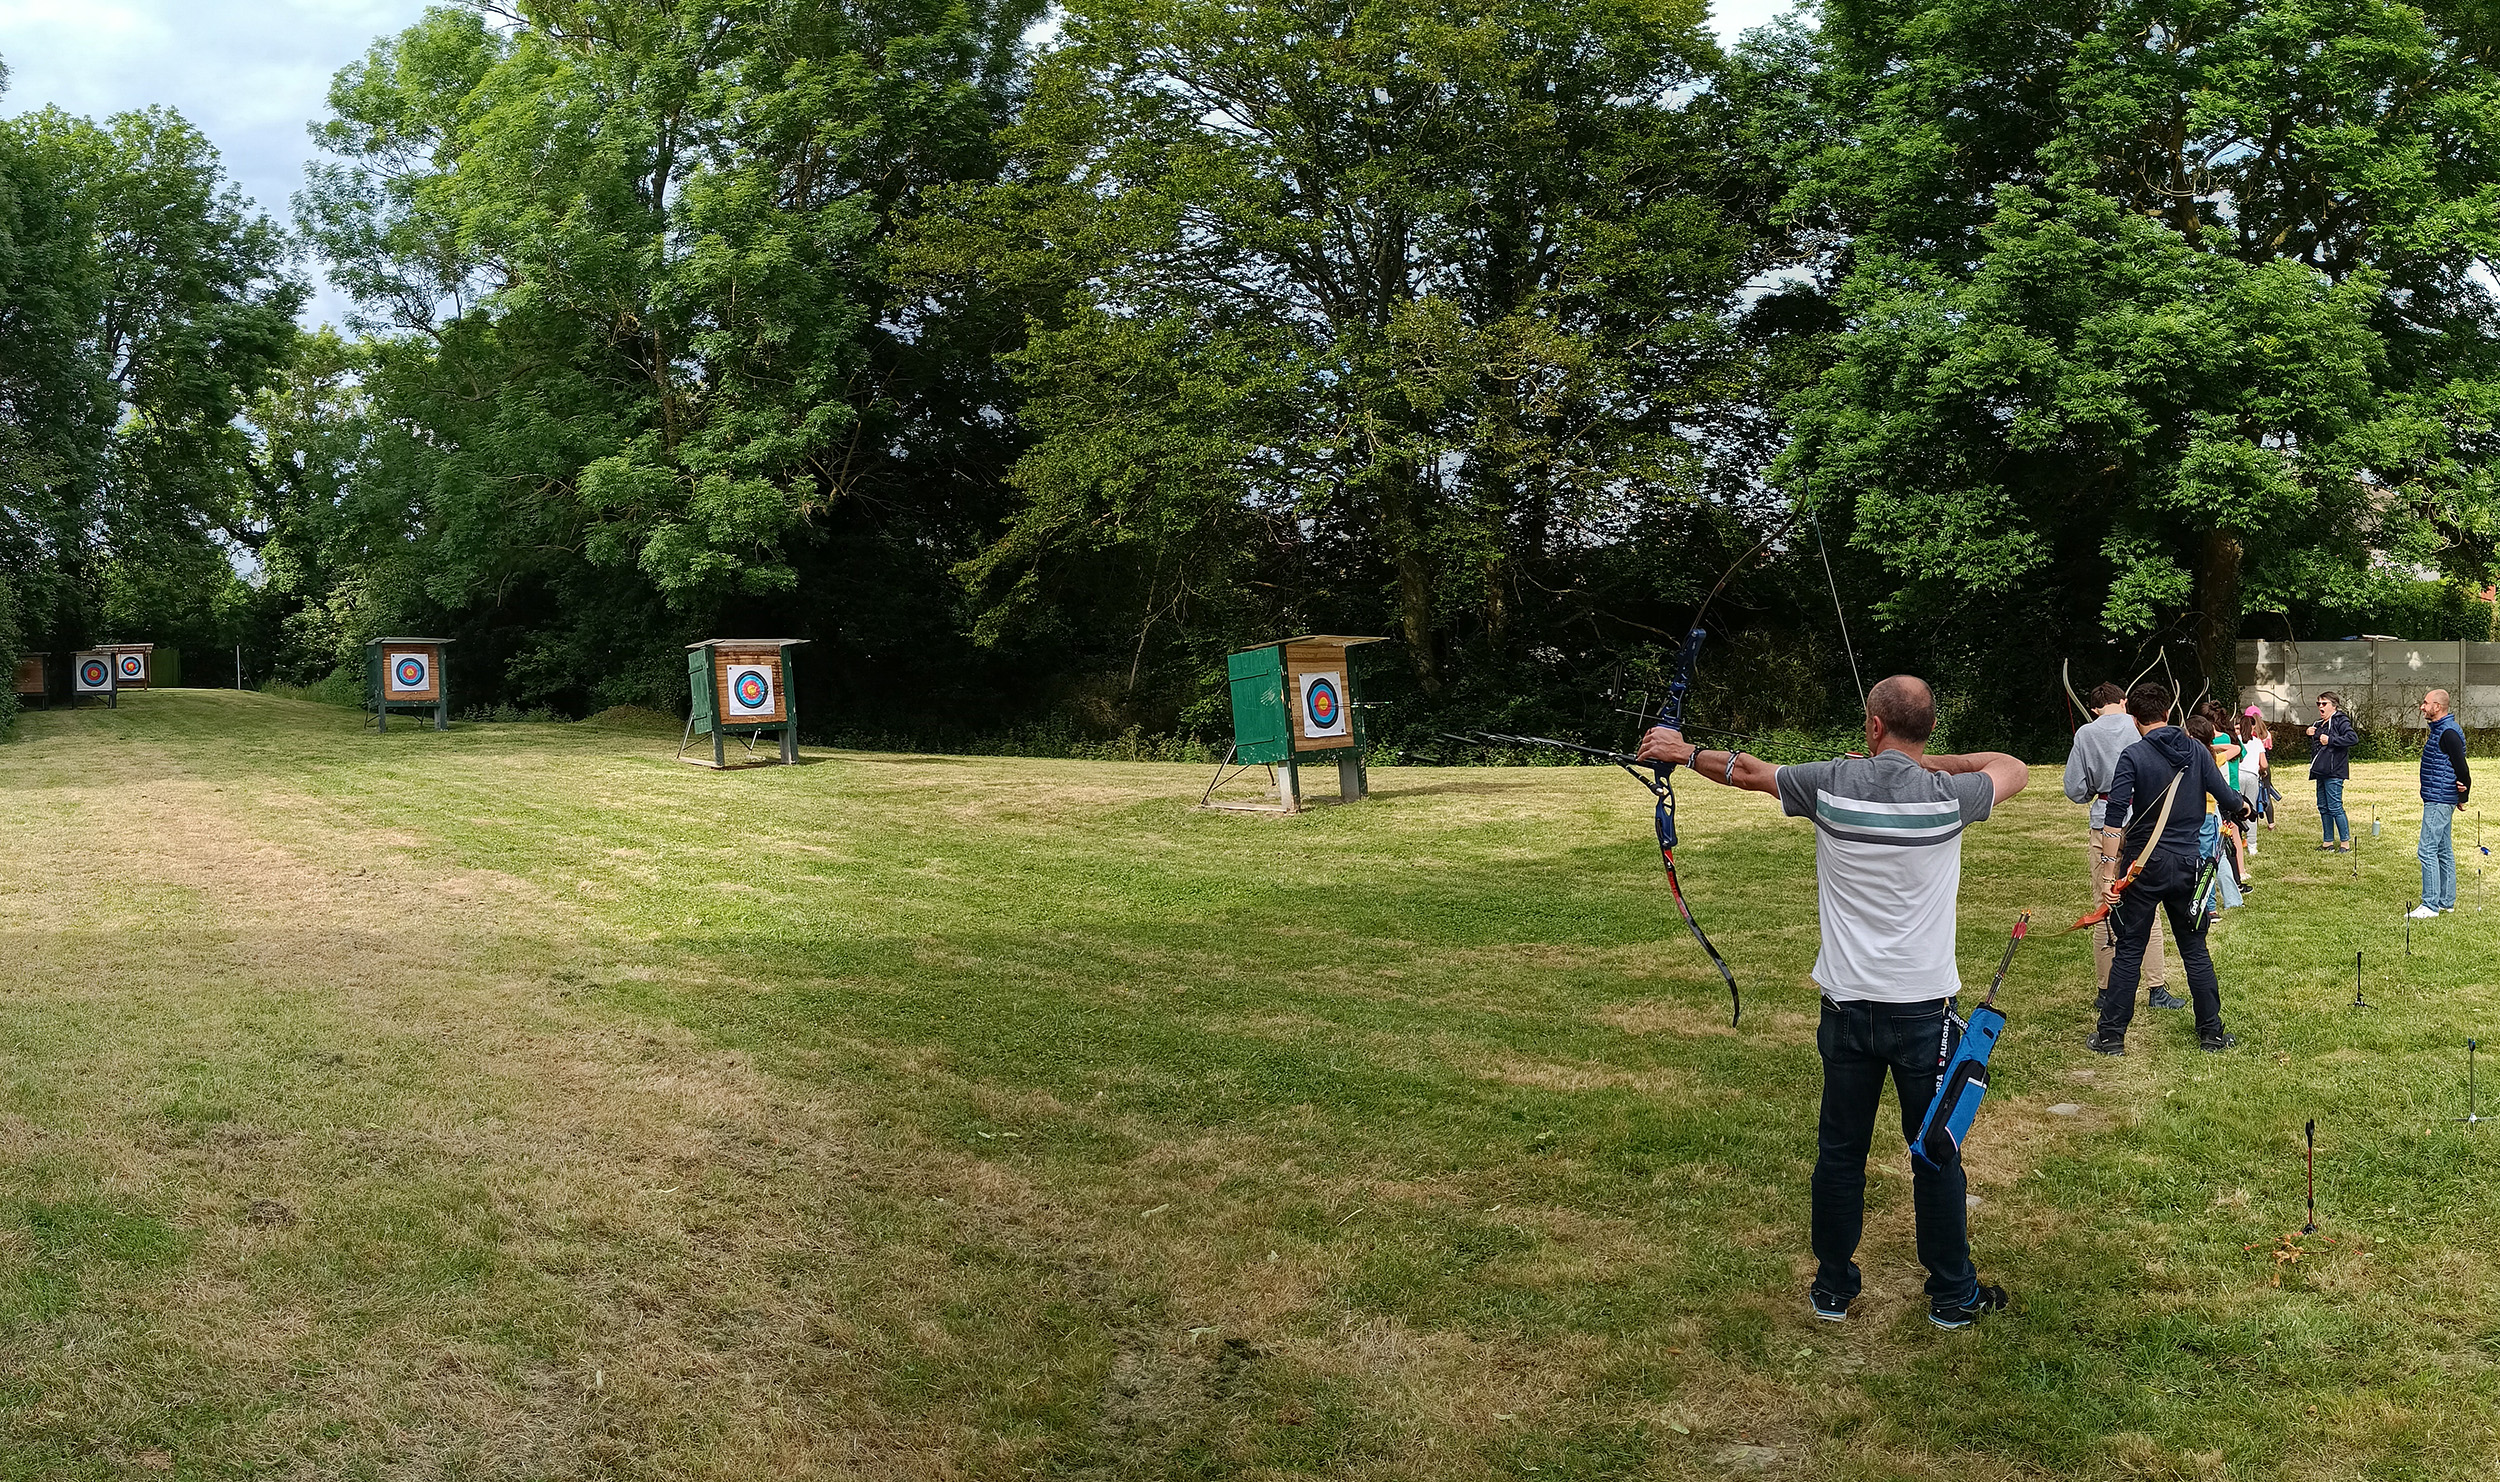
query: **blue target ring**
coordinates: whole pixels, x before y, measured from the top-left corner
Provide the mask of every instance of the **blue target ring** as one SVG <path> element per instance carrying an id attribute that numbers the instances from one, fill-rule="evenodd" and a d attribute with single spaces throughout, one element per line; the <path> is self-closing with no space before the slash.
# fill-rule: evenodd
<path id="1" fill-rule="evenodd" d="M 764 708 L 769 702 L 769 685 L 761 674 L 750 672 L 739 676 L 733 686 L 733 693 L 741 708 L 751 710 Z"/>
<path id="2" fill-rule="evenodd" d="M 404 689 L 416 689 L 425 687 L 427 677 L 426 665 L 423 659 L 413 656 L 405 656 L 398 662 L 396 673 L 399 686 Z"/>
<path id="3" fill-rule="evenodd" d="M 1334 684 L 1325 678 L 1311 684 L 1305 697 L 1308 717 L 1314 729 L 1328 729 L 1336 724 L 1340 713 L 1341 702 Z"/>
<path id="4" fill-rule="evenodd" d="M 102 660 L 90 660 L 81 665 L 81 679 L 83 684 L 91 688 L 103 688 L 112 676 L 108 667 Z"/>

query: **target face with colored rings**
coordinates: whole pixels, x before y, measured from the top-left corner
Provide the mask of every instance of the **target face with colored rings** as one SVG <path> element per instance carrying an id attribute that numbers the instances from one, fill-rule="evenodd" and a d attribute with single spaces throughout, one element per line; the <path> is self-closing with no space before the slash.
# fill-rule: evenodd
<path id="1" fill-rule="evenodd" d="M 433 673 L 434 655 L 424 652 L 394 652 L 385 655 L 386 688 L 390 695 L 429 700 L 436 698 L 436 683 Z"/>
<path id="2" fill-rule="evenodd" d="M 118 662 L 120 677 L 126 679 L 139 679 L 144 677 L 145 665 L 143 658 L 136 654 L 126 654 L 119 657 Z"/>
<path id="3" fill-rule="evenodd" d="M 79 677 L 82 688 L 100 690 L 107 688 L 112 677 L 110 669 L 103 659 L 89 659 L 80 665 Z"/>
<path id="4" fill-rule="evenodd" d="M 777 676 L 771 666 L 759 664 L 730 664 L 724 676 L 728 711 L 732 718 L 767 718 L 778 712 Z"/>
<path id="5" fill-rule="evenodd" d="M 1341 705 L 1334 686 L 1323 679 L 1311 687 L 1308 696 L 1309 716 L 1314 728 L 1325 729 L 1335 724 Z"/>
<path id="6" fill-rule="evenodd" d="M 1305 739 L 1331 739 L 1350 735 L 1350 712 L 1344 698 L 1342 674 L 1332 671 L 1302 673 L 1299 677 L 1302 718 L 1301 729 Z"/>

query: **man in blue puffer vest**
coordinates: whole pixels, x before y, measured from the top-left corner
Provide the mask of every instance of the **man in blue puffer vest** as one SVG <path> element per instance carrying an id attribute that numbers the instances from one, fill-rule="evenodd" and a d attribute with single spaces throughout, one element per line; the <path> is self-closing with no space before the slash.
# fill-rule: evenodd
<path id="1" fill-rule="evenodd" d="M 2453 813 L 2467 801 L 2471 783 L 2463 731 L 2450 711 L 2450 695 L 2445 689 L 2433 689 L 2426 694 L 2418 707 L 2430 726 L 2420 765 L 2420 790 L 2424 811 L 2417 853 L 2423 870 L 2421 901 L 2409 915 L 2417 919 L 2431 918 L 2456 908 L 2457 876 L 2452 840 Z"/>

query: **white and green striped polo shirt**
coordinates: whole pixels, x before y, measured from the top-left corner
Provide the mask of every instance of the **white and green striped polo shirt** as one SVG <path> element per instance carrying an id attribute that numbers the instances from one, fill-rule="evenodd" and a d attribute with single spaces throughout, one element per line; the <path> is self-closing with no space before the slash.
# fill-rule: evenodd
<path id="1" fill-rule="evenodd" d="M 1898 751 L 1779 768 L 1776 782 L 1783 809 L 1789 816 L 1813 818 L 1817 832 L 1817 894 L 1822 936 L 1812 977 L 1825 995 L 1836 1001 L 1916 1002 L 1949 996 L 1959 990 L 1955 935 L 1962 830 L 1991 813 L 1995 784 L 1983 773 L 1948 776 L 1930 771 Z"/>

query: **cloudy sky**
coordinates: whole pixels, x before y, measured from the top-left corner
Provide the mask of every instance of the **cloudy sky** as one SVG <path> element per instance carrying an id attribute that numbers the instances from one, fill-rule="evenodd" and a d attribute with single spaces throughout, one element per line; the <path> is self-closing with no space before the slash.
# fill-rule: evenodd
<path id="1" fill-rule="evenodd" d="M 0 0 L 0 59 L 11 72 L 0 115 L 56 105 L 76 114 L 99 116 L 158 103 L 173 106 L 216 144 L 243 191 L 283 221 L 312 152 L 305 126 L 321 115 L 328 82 L 336 70 L 359 57 L 375 38 L 407 26 L 427 8 L 426 0 Z M 1789 0 L 1718 0 L 1715 25 L 1728 38 L 1787 9 Z M 308 317 L 337 319 L 345 304 L 325 291 Z"/>

